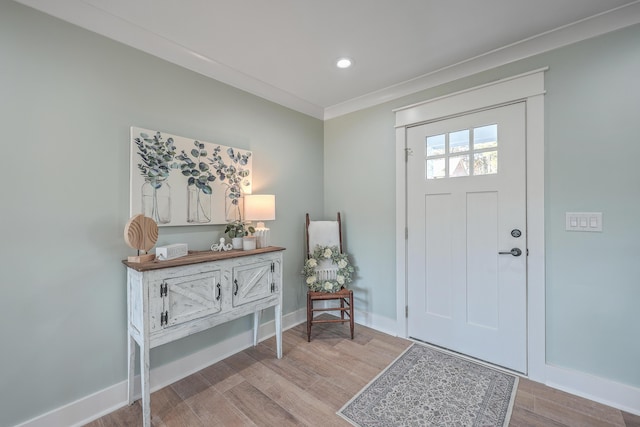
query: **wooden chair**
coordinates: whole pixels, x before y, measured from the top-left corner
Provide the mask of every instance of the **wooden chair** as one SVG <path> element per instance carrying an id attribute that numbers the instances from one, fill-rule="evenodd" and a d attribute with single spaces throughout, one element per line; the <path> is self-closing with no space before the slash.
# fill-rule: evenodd
<path id="1" fill-rule="evenodd" d="M 313 291 L 309 290 L 307 294 L 307 337 L 309 343 L 311 336 L 311 329 L 314 324 L 325 323 L 340 323 L 349 322 L 350 328 L 351 340 L 354 336 L 354 322 L 353 291 L 344 287 L 335 293 Z M 307 259 L 312 254 L 314 249 L 317 245 L 324 246 L 338 246 L 341 252 L 343 252 L 340 212 L 337 212 L 337 221 L 310 221 L 308 212 L 306 215 L 306 227 Z M 317 319 L 313 317 L 315 312 L 340 311 L 340 318 L 332 319 Z M 329 279 L 335 278 L 337 271 L 337 266 L 323 268 L 320 274 Z M 315 308 L 314 301 L 339 301 L 339 306 L 336 306 Z"/>

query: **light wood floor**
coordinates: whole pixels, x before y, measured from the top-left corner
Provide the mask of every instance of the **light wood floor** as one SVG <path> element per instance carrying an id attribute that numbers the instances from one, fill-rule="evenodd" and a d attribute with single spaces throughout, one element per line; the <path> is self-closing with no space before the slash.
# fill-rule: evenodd
<path id="1" fill-rule="evenodd" d="M 306 342 L 306 325 L 300 325 L 283 333 L 283 359 L 275 359 L 275 338 L 266 340 L 255 348 L 251 348 L 232 356 L 152 394 L 151 399 L 152 425 L 158 427 L 189 426 L 350 426 L 347 422 L 334 413 L 340 408 L 410 345 L 410 341 L 390 336 L 356 324 L 355 340 L 349 340 L 348 324 L 314 325 L 311 344 Z M 521 377 L 519 384 L 510 426 L 615 426 L 640 427 L 640 417 L 558 391 Z M 138 426 L 142 421 L 140 401 L 87 424 L 91 427 L 122 426 Z"/>

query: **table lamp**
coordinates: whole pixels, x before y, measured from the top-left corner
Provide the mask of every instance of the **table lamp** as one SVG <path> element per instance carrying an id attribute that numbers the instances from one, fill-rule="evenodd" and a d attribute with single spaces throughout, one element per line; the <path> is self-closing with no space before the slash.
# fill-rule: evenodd
<path id="1" fill-rule="evenodd" d="M 244 211 L 245 219 L 249 221 L 259 221 L 256 226 L 254 235 L 256 236 L 256 248 L 263 248 L 269 246 L 269 228 L 266 228 L 263 221 L 271 220 L 275 220 L 275 195 L 256 195 L 253 194 L 244 196 Z"/>

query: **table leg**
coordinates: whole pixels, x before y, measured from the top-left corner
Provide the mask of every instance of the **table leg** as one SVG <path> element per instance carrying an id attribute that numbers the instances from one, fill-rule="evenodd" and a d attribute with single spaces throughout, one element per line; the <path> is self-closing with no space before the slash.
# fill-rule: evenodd
<path id="1" fill-rule="evenodd" d="M 278 359 L 282 358 L 282 318 L 281 305 L 279 304 L 275 306 L 275 327 L 277 350 L 277 357 Z"/>
<path id="2" fill-rule="evenodd" d="M 258 342 L 258 335 L 260 324 L 262 312 L 262 310 L 256 310 L 254 313 L 254 318 L 253 339 L 253 347 L 257 346 Z"/>
<path id="3" fill-rule="evenodd" d="M 143 423 L 143 427 L 150 427 L 150 421 L 151 417 L 150 410 L 150 385 L 149 370 L 150 366 L 149 357 L 149 345 L 146 343 L 141 346 L 140 362 L 142 403 Z"/>
<path id="4" fill-rule="evenodd" d="M 136 346 L 137 344 L 134 338 L 129 334 L 128 347 L 128 404 L 131 405 L 134 403 L 134 384 L 135 366 Z"/>

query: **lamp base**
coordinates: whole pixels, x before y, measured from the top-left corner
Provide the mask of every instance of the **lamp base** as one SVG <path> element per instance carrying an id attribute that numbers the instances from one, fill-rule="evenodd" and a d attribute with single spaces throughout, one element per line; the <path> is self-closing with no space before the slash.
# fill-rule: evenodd
<path id="1" fill-rule="evenodd" d="M 264 248 L 269 246 L 269 239 L 270 229 L 265 227 L 257 227 L 255 230 L 254 236 L 256 236 L 256 248 Z M 260 224 L 259 222 L 258 225 Z"/>

